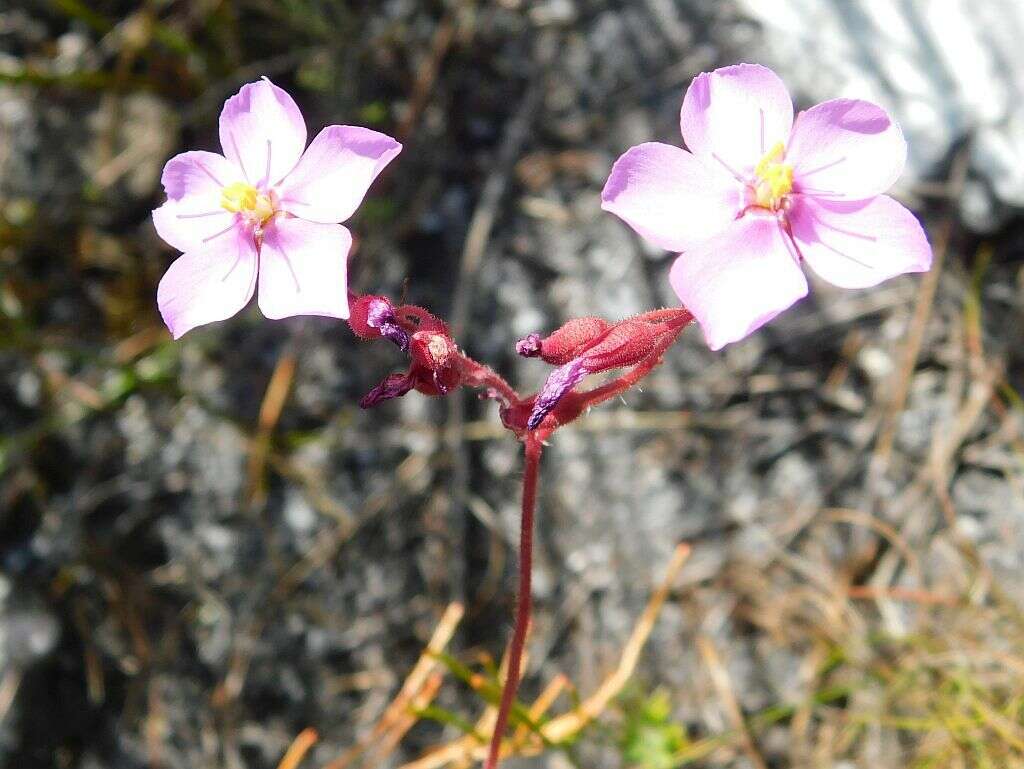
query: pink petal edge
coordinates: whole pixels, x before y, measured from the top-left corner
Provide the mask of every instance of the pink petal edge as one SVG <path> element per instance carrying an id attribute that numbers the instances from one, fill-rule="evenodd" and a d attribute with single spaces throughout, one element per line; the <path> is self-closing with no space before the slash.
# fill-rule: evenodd
<path id="1" fill-rule="evenodd" d="M 157 301 L 160 312 L 174 339 L 178 339 L 193 328 L 232 317 L 249 302 L 255 290 L 257 267 L 257 255 L 252 238 L 239 230 L 234 230 L 208 242 L 203 248 L 186 252 L 172 263 L 158 285 Z"/>
<path id="2" fill-rule="evenodd" d="M 169 199 L 152 213 L 153 222 L 159 236 L 170 245 L 180 251 L 200 250 L 206 241 L 231 226 L 236 216 L 220 207 L 222 187 L 242 179 L 240 170 L 224 157 L 210 152 L 192 151 L 179 154 L 166 162 L 162 175 L 162 182 Z"/>
<path id="3" fill-rule="evenodd" d="M 794 238 L 801 254 L 808 264 L 820 277 L 841 288 L 864 288 L 876 285 L 899 274 L 926 271 L 932 266 L 932 251 L 922 227 L 916 217 L 906 208 L 890 197 L 881 195 L 867 201 L 853 202 L 831 202 L 803 198 L 790 212 L 789 220 Z"/>
<path id="4" fill-rule="evenodd" d="M 687 151 L 670 145 L 651 142 L 632 147 L 616 161 L 602 192 L 602 208 L 618 216 L 643 237 L 656 245 L 671 251 L 685 250 L 718 233 L 734 220 L 741 207 L 742 187 L 722 170 L 709 168 Z"/>
<path id="5" fill-rule="evenodd" d="M 691 311 L 702 327 L 707 343 L 712 350 L 720 350 L 724 345 L 740 340 L 769 321 L 808 293 L 808 284 L 787 243 L 778 222 L 774 217 L 750 215 L 739 219 L 720 234 L 677 258 L 670 271 L 670 283 L 685 307 Z"/>
<path id="6" fill-rule="evenodd" d="M 219 127 L 221 144 L 226 158 L 239 166 L 247 182 L 258 187 L 269 187 L 275 185 L 293 169 L 303 153 L 307 136 L 305 123 L 300 110 L 290 95 L 264 77 L 259 81 L 242 86 L 238 93 L 227 100 L 221 113 Z"/>
<path id="7" fill-rule="evenodd" d="M 281 207 L 297 216 L 314 222 L 335 223 L 345 221 L 355 212 L 375 178 L 402 151 L 402 145 L 390 136 L 363 127 L 335 125 L 325 128 L 316 136 L 293 170 L 283 181 L 280 187 Z"/>
<path id="8" fill-rule="evenodd" d="M 805 194 L 834 199 L 862 200 L 886 192 L 902 173 L 906 160 L 907 146 L 900 128 L 881 107 L 867 101 L 846 99 L 837 99 L 818 104 L 797 116 L 785 157 L 794 168 L 794 189 Z"/>
<path id="9" fill-rule="evenodd" d="M 788 141 L 793 121 L 793 104 L 784 83 L 772 70 L 753 64 L 739 64 L 700 74 L 693 80 L 684 97 L 680 115 L 681 131 L 687 148 L 707 163 L 715 162 L 746 179 L 756 164 L 776 143 Z"/>
<path id="10" fill-rule="evenodd" d="M 266 230 L 261 253 L 258 295 L 258 303 L 263 314 L 272 320 L 299 315 L 317 315 L 346 319 L 349 315 L 347 288 L 347 259 L 352 243 L 351 233 L 342 225 L 315 223 L 296 218 L 277 218 Z"/>
<path id="11" fill-rule="evenodd" d="M 172 157 L 165 165 L 161 177 L 161 182 L 169 199 L 180 201 L 197 196 L 214 196 L 218 202 L 222 188 L 243 179 L 241 171 L 236 165 L 221 155 L 205 151 L 188 151 Z"/>

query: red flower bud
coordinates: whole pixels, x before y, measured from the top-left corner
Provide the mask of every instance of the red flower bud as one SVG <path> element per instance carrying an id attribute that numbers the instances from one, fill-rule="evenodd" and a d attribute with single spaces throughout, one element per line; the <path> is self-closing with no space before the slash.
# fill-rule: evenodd
<path id="1" fill-rule="evenodd" d="M 413 369 L 430 372 L 432 377 L 421 377 L 421 382 L 426 385 L 426 390 L 418 384 L 417 389 L 428 394 L 446 394 L 461 383 L 462 375 L 459 366 L 461 360 L 456 345 L 446 333 L 435 333 L 431 331 L 418 331 L 411 336 L 410 353 L 413 363 Z M 437 393 L 430 393 L 431 386 L 436 387 Z"/>
<path id="2" fill-rule="evenodd" d="M 409 374 L 389 374 L 381 383 L 376 386 L 359 401 L 360 408 L 367 409 L 374 407 L 382 402 L 403 396 L 413 388 L 415 383 L 414 377 Z"/>
<path id="3" fill-rule="evenodd" d="M 350 311 L 349 324 L 355 334 L 362 339 L 370 340 L 384 337 L 395 343 L 404 352 L 409 346 L 409 335 L 402 327 L 393 306 L 386 297 L 373 295 L 362 295 L 350 302 Z"/>
<path id="4" fill-rule="evenodd" d="M 517 351 L 530 357 L 535 356 L 537 347 L 543 360 L 559 365 L 549 376 L 535 400 L 527 424 L 529 430 L 537 429 L 548 414 L 590 374 L 637 365 L 650 356 L 664 335 L 677 333 L 679 327 L 661 320 L 662 312 L 658 311 L 621 321 L 612 325 L 598 318 L 585 318 L 569 321 L 547 339 L 538 340 L 534 334 L 517 343 Z"/>
<path id="5" fill-rule="evenodd" d="M 546 338 L 540 340 L 539 335 L 532 334 L 517 343 L 516 347 L 517 353 L 526 357 L 541 357 L 544 361 L 554 365 L 562 365 L 579 356 L 582 351 L 599 340 L 611 326 L 609 322 L 597 317 L 585 317 L 571 320 Z"/>

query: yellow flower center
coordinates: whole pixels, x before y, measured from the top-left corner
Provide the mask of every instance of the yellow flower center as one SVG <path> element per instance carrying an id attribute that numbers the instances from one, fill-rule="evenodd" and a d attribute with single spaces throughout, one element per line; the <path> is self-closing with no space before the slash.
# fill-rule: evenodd
<path id="1" fill-rule="evenodd" d="M 775 210 L 779 208 L 785 196 L 792 191 L 793 183 L 793 167 L 781 161 L 785 153 L 785 147 L 782 142 L 778 142 L 768 151 L 755 167 L 754 203 L 758 206 Z"/>
<path id="2" fill-rule="evenodd" d="M 271 218 L 275 212 L 273 201 L 269 195 L 261 192 L 255 187 L 243 182 L 236 182 L 223 188 L 221 195 L 221 207 L 230 212 L 247 214 L 262 224 Z"/>

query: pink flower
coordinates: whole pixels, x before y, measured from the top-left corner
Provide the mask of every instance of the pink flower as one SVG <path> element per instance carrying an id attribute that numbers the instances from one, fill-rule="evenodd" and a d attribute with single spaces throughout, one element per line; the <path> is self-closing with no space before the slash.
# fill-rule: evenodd
<path id="1" fill-rule="evenodd" d="M 866 101 L 838 99 L 819 104 L 793 118 L 793 105 L 784 84 L 772 71 L 757 65 L 739 64 L 699 75 L 687 90 L 681 110 L 681 131 L 689 151 L 656 142 L 632 147 L 615 164 L 602 194 L 603 208 L 617 215 L 648 241 L 680 254 L 670 272 L 670 283 L 686 308 L 699 320 L 711 349 L 742 339 L 808 293 L 808 285 L 799 263 L 804 260 L 821 278 L 843 288 L 870 287 L 901 273 L 928 271 L 932 252 L 918 220 L 905 208 L 884 193 L 902 173 L 907 149 L 900 129 L 882 108 Z"/>
<path id="2" fill-rule="evenodd" d="M 231 317 L 248 303 L 258 288 L 258 303 L 265 316 L 275 319 L 304 314 L 348 318 L 346 263 L 353 237 L 340 223 L 352 216 L 373 180 L 401 150 L 401 145 L 389 136 L 362 127 L 333 125 L 324 128 L 306 148 L 307 129 L 300 111 L 288 93 L 265 79 L 245 85 L 225 103 L 220 118 L 220 139 L 224 155 L 201 151 L 184 152 L 168 161 L 161 179 L 169 200 L 152 213 L 157 232 L 170 245 L 184 252 L 169 268 L 159 283 L 157 299 L 162 317 L 176 339 L 197 326 Z"/>

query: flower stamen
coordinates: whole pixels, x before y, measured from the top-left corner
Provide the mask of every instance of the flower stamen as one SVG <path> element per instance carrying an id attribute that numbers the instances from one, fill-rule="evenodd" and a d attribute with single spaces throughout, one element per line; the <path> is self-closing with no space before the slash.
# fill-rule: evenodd
<path id="1" fill-rule="evenodd" d="M 781 162 L 785 154 L 785 145 L 781 142 L 777 142 L 759 161 L 754 170 L 755 177 L 753 191 L 755 205 L 772 210 L 779 210 L 784 199 L 793 189 L 793 165 Z"/>
<path id="2" fill-rule="evenodd" d="M 221 208 L 233 213 L 241 213 L 261 225 L 267 222 L 275 213 L 274 201 L 271 196 L 244 182 L 236 182 L 223 188 L 221 192 Z"/>

